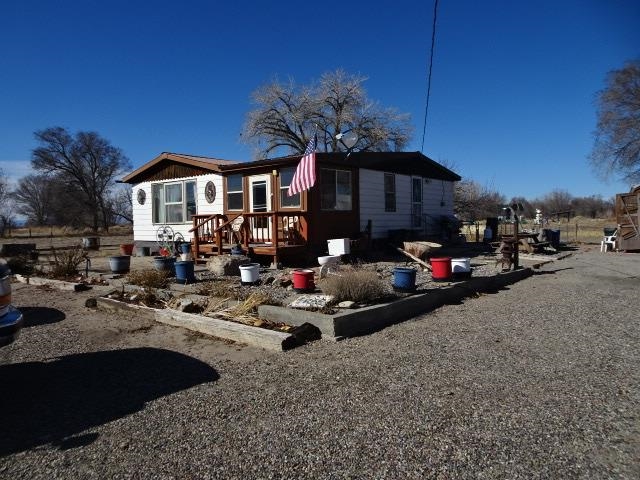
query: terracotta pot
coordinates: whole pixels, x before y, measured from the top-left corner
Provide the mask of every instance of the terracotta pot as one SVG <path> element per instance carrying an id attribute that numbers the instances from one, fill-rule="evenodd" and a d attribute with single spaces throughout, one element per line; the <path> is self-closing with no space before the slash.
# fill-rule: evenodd
<path id="1" fill-rule="evenodd" d="M 120 252 L 123 256 L 127 255 L 131 256 L 135 245 L 133 244 L 121 244 L 120 247 Z"/>

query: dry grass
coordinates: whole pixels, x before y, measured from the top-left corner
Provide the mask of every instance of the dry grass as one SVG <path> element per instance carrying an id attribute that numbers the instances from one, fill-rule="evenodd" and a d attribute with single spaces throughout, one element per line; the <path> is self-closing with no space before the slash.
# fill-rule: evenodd
<path id="1" fill-rule="evenodd" d="M 574 217 L 569 221 L 562 219 L 555 221 L 550 221 L 542 228 L 547 229 L 561 230 L 561 242 L 568 243 L 584 243 L 599 244 L 602 239 L 604 227 L 616 227 L 616 222 L 615 218 L 602 218 L 594 219 L 583 217 Z M 464 226 L 462 230 L 463 234 L 469 242 L 475 242 L 475 226 Z M 541 226 L 534 225 L 529 219 L 528 223 L 521 224 L 521 229 L 530 229 L 537 230 Z M 479 238 L 482 242 L 485 227 L 484 222 L 481 222 L 479 229 Z"/>
<path id="2" fill-rule="evenodd" d="M 15 228 L 11 229 L 9 236 L 15 238 L 60 237 L 90 236 L 103 235 L 108 234 L 104 231 L 94 232 L 88 228 L 81 229 L 64 226 L 36 226 L 30 227 Z M 132 225 L 117 225 L 109 228 L 108 235 L 116 236 L 123 235 L 131 235 L 133 231 Z"/>
<path id="3" fill-rule="evenodd" d="M 268 302 L 269 298 L 267 295 L 257 292 L 251 294 L 246 300 L 230 307 L 226 306 L 229 299 L 211 299 L 208 305 L 202 314 L 251 325 L 253 325 L 258 321 L 257 312 L 257 307 Z"/>
<path id="4" fill-rule="evenodd" d="M 346 271 L 339 276 L 329 276 L 319 282 L 319 286 L 323 293 L 334 296 L 335 302 L 339 302 L 349 300 L 360 303 L 372 303 L 384 296 L 385 292 L 385 288 L 383 282 L 378 276 L 376 272 L 363 270 L 355 270 L 351 271 Z"/>
<path id="5" fill-rule="evenodd" d="M 227 280 L 212 280 L 198 285 L 196 293 L 200 295 L 222 298 L 238 299 L 238 289 L 233 283 Z"/>
<path id="6" fill-rule="evenodd" d="M 168 286 L 170 274 L 168 271 L 160 271 L 153 269 L 134 271 L 127 276 L 128 283 L 129 283 L 147 288 L 164 288 Z"/>

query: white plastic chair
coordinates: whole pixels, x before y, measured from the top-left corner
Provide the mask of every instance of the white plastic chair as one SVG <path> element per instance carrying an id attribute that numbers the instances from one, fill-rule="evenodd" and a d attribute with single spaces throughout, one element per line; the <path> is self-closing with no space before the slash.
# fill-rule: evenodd
<path id="1" fill-rule="evenodd" d="M 616 250 L 617 230 L 616 228 L 611 235 L 606 235 L 604 236 L 602 241 L 601 242 L 601 250 L 600 248 L 601 253 L 609 250 L 609 246 L 610 246 L 610 250 Z"/>

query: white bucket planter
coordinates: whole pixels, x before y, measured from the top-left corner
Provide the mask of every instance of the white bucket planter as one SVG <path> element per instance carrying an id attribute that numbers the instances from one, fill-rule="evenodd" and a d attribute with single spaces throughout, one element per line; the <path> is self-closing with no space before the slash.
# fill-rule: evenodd
<path id="1" fill-rule="evenodd" d="M 452 275 L 456 278 L 461 279 L 470 277 L 471 275 L 470 258 L 451 258 Z"/>
<path id="2" fill-rule="evenodd" d="M 452 269 L 452 273 L 466 273 L 470 271 L 470 258 L 451 258 Z"/>
<path id="3" fill-rule="evenodd" d="M 259 272 L 260 264 L 256 263 L 251 263 L 244 265 L 240 265 L 239 270 L 240 268 L 241 282 L 244 285 L 252 285 L 256 283 L 259 279 Z"/>

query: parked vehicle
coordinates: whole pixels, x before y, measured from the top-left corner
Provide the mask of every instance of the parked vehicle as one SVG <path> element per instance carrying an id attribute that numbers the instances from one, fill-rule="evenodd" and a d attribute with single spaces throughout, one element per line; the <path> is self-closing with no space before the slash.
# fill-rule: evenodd
<path id="1" fill-rule="evenodd" d="M 0 263 L 0 347 L 7 345 L 13 342 L 18 336 L 23 324 L 23 318 L 22 313 L 11 305 L 11 287 L 10 278 L 11 272 L 5 263 Z"/>

